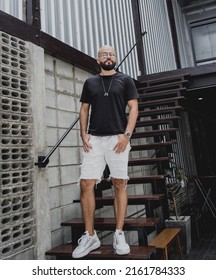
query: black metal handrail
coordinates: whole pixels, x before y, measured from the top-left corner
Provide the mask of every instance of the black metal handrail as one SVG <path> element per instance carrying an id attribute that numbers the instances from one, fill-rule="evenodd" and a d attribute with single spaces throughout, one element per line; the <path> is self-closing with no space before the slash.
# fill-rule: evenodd
<path id="1" fill-rule="evenodd" d="M 38 162 L 35 163 L 36 166 L 41 167 L 47 167 L 45 166 L 49 163 L 49 159 L 50 157 L 53 153 L 59 146 L 61 143 L 65 138 L 71 130 L 79 120 L 80 119 L 80 115 L 79 117 L 77 117 L 66 131 L 58 141 L 49 152 L 46 156 L 38 156 Z"/>

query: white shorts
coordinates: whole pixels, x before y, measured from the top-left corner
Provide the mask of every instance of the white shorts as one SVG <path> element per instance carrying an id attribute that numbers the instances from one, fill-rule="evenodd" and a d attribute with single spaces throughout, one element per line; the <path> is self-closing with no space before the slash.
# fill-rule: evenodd
<path id="1" fill-rule="evenodd" d="M 124 152 L 120 153 L 116 153 L 113 149 L 115 145 L 116 145 L 118 141 L 118 135 L 110 136 L 95 136 L 91 135 L 89 141 L 92 147 L 92 149 L 88 152 L 83 152 L 83 161 L 81 167 L 81 174 L 80 179 L 95 179 L 98 184 L 101 180 L 106 164 L 108 165 L 110 172 L 110 178 L 123 179 L 128 180 L 128 164 L 129 152 L 131 148 L 130 143 L 128 143 L 127 147 Z"/>

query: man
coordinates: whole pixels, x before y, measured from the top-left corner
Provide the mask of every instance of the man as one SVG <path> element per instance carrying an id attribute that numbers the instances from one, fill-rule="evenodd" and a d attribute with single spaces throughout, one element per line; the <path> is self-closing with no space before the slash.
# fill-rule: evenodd
<path id="1" fill-rule="evenodd" d="M 80 112 L 80 126 L 81 136 L 83 143 L 83 162 L 81 168 L 80 186 L 81 190 L 81 204 L 83 217 L 85 225 L 85 232 L 79 240 L 78 245 L 72 253 L 73 258 L 79 258 L 83 257 L 100 246 L 100 241 L 94 228 L 94 219 L 95 205 L 94 188 L 95 184 L 99 183 L 106 165 L 108 165 L 110 172 L 110 178 L 114 186 L 115 197 L 114 200 L 114 210 L 116 222 L 116 230 L 114 234 L 113 246 L 117 254 L 123 255 L 130 253 L 130 248 L 125 239 L 124 232 L 122 231 L 127 208 L 127 192 L 126 185 L 128 178 L 128 157 L 130 149 L 130 138 L 135 126 L 138 114 L 138 93 L 131 77 L 122 73 L 116 72 L 115 68 L 117 60 L 115 49 L 111 46 L 106 45 L 99 48 L 97 62 L 101 68 L 101 73 L 86 80 L 84 84 L 80 101 L 82 102 Z M 127 105 L 129 109 L 129 116 L 126 115 L 126 109 Z"/>

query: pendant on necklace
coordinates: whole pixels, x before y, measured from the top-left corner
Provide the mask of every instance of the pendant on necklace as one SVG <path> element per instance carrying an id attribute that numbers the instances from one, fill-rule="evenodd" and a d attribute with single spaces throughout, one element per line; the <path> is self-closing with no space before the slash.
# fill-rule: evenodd
<path id="1" fill-rule="evenodd" d="M 113 75 L 112 77 L 107 91 L 105 88 L 104 82 L 102 77 L 101 76 L 101 80 L 104 92 L 104 96 L 109 96 L 109 94 L 111 87 L 113 79 Z"/>

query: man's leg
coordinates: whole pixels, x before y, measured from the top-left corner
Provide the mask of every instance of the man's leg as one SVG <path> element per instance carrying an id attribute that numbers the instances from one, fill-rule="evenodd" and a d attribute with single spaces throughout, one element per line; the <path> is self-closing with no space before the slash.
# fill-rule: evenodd
<path id="1" fill-rule="evenodd" d="M 81 197 L 81 205 L 83 217 L 85 225 L 85 231 L 83 235 L 81 237 L 78 242 L 78 245 L 72 253 L 72 257 L 75 258 L 81 258 L 85 256 L 95 249 L 99 248 L 101 243 L 94 228 L 94 220 L 95 204 L 94 187 L 95 183 L 95 179 L 81 179 L 80 182 L 81 194 L 80 199 Z"/>
<path id="2" fill-rule="evenodd" d="M 93 136 L 91 135 L 89 142 L 92 147 L 89 152 L 83 152 L 83 162 L 81 166 L 80 184 L 81 196 L 80 194 L 82 213 L 86 231 L 88 231 L 89 235 L 94 235 L 94 221 L 95 203 L 94 188 L 95 184 L 99 182 L 101 179 L 105 165 L 104 155 L 101 137 Z"/>
<path id="3" fill-rule="evenodd" d="M 116 222 L 116 230 L 114 234 L 113 246 L 117 254 L 122 255 L 130 253 L 130 247 L 126 242 L 123 230 L 124 224 L 127 208 L 128 201 L 126 184 L 128 179 L 128 159 L 130 148 L 129 142 L 125 151 L 117 154 L 112 147 L 114 147 L 119 140 L 118 136 L 113 136 L 110 140 L 109 148 L 106 154 L 107 163 L 110 169 L 110 177 L 112 180 L 114 187 L 115 194 L 114 203 L 114 210 Z"/>
<path id="4" fill-rule="evenodd" d="M 115 145 L 120 141 L 118 136 L 116 135 L 115 135 L 110 137 L 107 143 L 107 148 L 105 156 L 108 167 L 109 165 L 110 173 L 110 177 L 112 180 L 114 187 L 115 194 L 114 203 L 114 207 L 116 222 L 116 228 L 118 229 L 122 229 L 124 224 L 125 214 L 126 216 L 127 204 L 128 200 L 127 199 L 127 190 L 126 186 L 128 178 L 128 163 L 130 147 L 130 143 L 129 143 L 124 151 L 120 153 L 117 153 L 114 149 Z"/>
<path id="5" fill-rule="evenodd" d="M 82 179 L 80 180 L 81 196 L 80 195 L 82 211 L 83 218 L 85 225 L 85 230 L 88 231 L 88 232 L 90 236 L 94 235 L 94 223 L 95 203 L 95 197 L 94 193 L 95 179 Z"/>
<path id="6" fill-rule="evenodd" d="M 126 180 L 124 179 L 113 179 L 114 190 L 115 192 L 114 204 L 114 208 L 116 223 L 116 229 L 118 229 L 122 230 L 124 225 L 124 221 L 127 209 L 127 204 L 128 200 L 127 197 Z"/>
<path id="7" fill-rule="evenodd" d="M 127 208 L 127 197 L 126 180 L 124 179 L 113 179 L 114 189 L 115 190 L 114 207 L 116 222 L 116 230 L 114 234 L 113 246 L 116 251 L 117 254 L 122 255 L 128 254 L 130 251 L 130 247 L 126 242 L 123 230 L 125 217 Z"/>

